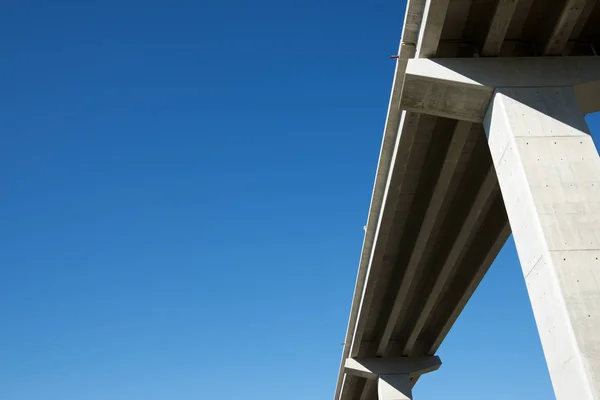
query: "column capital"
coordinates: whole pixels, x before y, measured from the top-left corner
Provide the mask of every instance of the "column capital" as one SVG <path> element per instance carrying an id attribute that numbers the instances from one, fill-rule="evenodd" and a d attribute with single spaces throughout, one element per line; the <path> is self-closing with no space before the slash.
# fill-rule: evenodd
<path id="1" fill-rule="evenodd" d="M 600 96 L 596 96 L 600 89 L 600 57 L 583 57 L 530 57 L 508 58 L 456 58 L 434 59 L 412 59 L 408 61 L 400 104 L 401 109 L 474 122 L 482 122 L 495 90 L 499 88 L 524 87 L 573 87 L 582 112 L 586 114 L 600 110 Z"/>
<path id="2" fill-rule="evenodd" d="M 348 358 L 345 362 L 345 373 L 369 379 L 376 379 L 381 376 L 405 374 L 412 377 L 437 370 L 441 365 L 441 359 L 437 356 L 425 356 L 421 357 L 400 357 L 378 358 Z"/>

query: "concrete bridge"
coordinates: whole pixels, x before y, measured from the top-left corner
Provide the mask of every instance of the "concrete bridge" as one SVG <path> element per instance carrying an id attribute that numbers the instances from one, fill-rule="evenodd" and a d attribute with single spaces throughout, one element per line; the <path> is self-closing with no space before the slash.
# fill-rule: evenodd
<path id="1" fill-rule="evenodd" d="M 350 316 L 334 400 L 387 400 L 412 399 L 411 391 L 419 376 L 441 367 L 436 352 L 512 230 L 556 397 L 560 400 L 600 400 L 600 160 L 583 116 L 600 108 L 600 0 L 408 0 L 399 53 Z"/>

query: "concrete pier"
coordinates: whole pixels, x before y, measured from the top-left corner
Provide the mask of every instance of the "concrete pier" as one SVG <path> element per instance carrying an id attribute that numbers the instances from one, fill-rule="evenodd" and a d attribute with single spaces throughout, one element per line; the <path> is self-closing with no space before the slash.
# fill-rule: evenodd
<path id="1" fill-rule="evenodd" d="M 441 365 L 440 357 L 432 356 L 426 356 L 422 357 L 375 358 L 358 359 L 350 358 L 345 361 L 345 370 L 347 374 L 368 379 L 377 382 L 377 391 L 379 400 L 412 400 L 412 380 L 420 375 L 437 370 Z"/>
<path id="2" fill-rule="evenodd" d="M 484 123 L 492 156 L 503 196 L 552 382 L 557 399 L 600 400 L 600 160 L 574 92 L 571 87 L 553 88 L 500 88 L 496 90 Z"/>
<path id="3" fill-rule="evenodd" d="M 408 374 L 401 374 L 397 375 L 383 375 L 378 378 L 378 396 L 379 400 L 412 400 L 412 386 Z"/>

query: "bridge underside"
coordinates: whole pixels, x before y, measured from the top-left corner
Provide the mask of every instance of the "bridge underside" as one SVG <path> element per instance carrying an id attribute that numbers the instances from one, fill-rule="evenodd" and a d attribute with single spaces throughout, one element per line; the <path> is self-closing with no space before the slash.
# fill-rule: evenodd
<path id="1" fill-rule="evenodd" d="M 372 296 L 360 343 L 351 353 L 355 357 L 433 355 L 509 236 L 510 230 L 502 198 L 494 172 L 482 125 L 423 115 L 415 115 L 416 130 L 404 130 L 399 147 L 407 150 L 402 160 L 397 158 L 392 173 L 391 181 L 396 190 L 388 192 L 386 207 L 390 207 L 389 232 L 376 266 L 372 265 L 372 272 L 377 268 L 377 280 L 373 283 Z M 375 382 L 347 375 L 347 399 L 377 399 Z M 410 275 L 406 275 L 411 257 L 421 259 Z M 437 182 L 446 189 L 433 197 Z M 435 213 L 428 212 L 434 202 L 439 204 Z"/>
<path id="2" fill-rule="evenodd" d="M 361 263 L 343 357 L 389 357 L 434 355 L 510 234 L 511 230 L 482 124 L 399 110 L 399 103 L 407 57 L 455 58 L 487 56 L 506 57 L 571 56 L 593 56 L 600 47 L 600 2 L 593 0 L 452 0 L 440 1 L 410 0 L 408 7 L 394 86 L 392 93 Z M 377 381 L 343 373 L 343 360 L 335 400 L 377 400 Z M 429 12 L 422 23 L 424 11 L 428 6 Z"/>

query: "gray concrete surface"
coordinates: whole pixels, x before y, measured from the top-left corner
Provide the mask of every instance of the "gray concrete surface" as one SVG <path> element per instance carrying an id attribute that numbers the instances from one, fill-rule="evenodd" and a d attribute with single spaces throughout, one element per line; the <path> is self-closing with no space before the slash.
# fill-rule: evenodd
<path id="1" fill-rule="evenodd" d="M 411 379 L 419 375 L 437 370 L 442 365 L 438 356 L 428 356 L 424 357 L 375 358 L 366 358 L 360 359 L 348 358 L 345 363 L 344 369 L 347 374 L 364 378 L 377 383 L 377 390 L 379 399 L 393 400 L 412 399 L 412 390 Z"/>
<path id="2" fill-rule="evenodd" d="M 600 159 L 573 91 L 570 87 L 560 88 L 501 88 L 495 94 L 484 124 L 489 138 L 489 145 L 506 206 L 538 329 L 557 399 L 600 400 Z"/>
<path id="3" fill-rule="evenodd" d="M 410 380 L 407 374 L 401 374 L 397 375 L 383 375 L 378 378 L 378 388 L 377 392 L 379 400 L 412 400 L 412 388 Z"/>
<path id="4" fill-rule="evenodd" d="M 600 49 L 600 1 L 592 0 L 408 0 L 381 149 L 334 400 L 409 399 L 421 372 L 366 377 L 347 367 L 357 360 L 382 360 L 388 362 L 434 356 L 511 232 L 507 209 L 522 260 L 535 255 L 545 262 L 525 274 L 540 329 L 558 399 L 597 399 L 598 347 L 590 332 L 599 331 L 592 313 L 598 311 L 594 248 L 577 248 L 598 233 L 587 225 L 580 232 L 573 221 L 577 212 L 596 222 L 595 189 L 584 188 L 597 171 L 585 174 L 578 168 L 597 168 L 592 145 L 582 138 L 579 146 L 561 137 L 556 139 L 570 155 L 550 151 L 541 145 L 515 151 L 511 166 L 522 173 L 520 185 L 507 185 L 493 166 L 502 147 L 487 140 L 483 124 L 489 105 L 501 99 L 500 108 L 519 108 L 505 100 L 509 90 L 524 93 L 534 80 L 541 89 L 551 85 L 562 94 L 548 96 L 555 101 L 548 104 L 538 98 L 520 98 L 526 105 L 532 132 L 573 129 L 585 135 L 582 114 L 600 109 L 597 49 Z M 516 236 L 523 206 L 514 207 L 514 194 L 520 199 L 539 199 L 526 207 L 530 220 L 527 225 L 541 244 L 534 250 Z M 551 180 L 563 197 L 553 203 L 538 185 Z M 572 235 L 567 247 L 554 249 L 546 235 L 559 243 L 565 231 Z M 564 353 L 554 351 L 556 336 L 569 343 Z M 536 153 L 523 153 L 536 148 L 548 152 L 538 157 L 546 163 L 544 169 L 538 167 Z M 548 311 L 559 306 L 558 321 L 550 320 Z M 551 216 L 552 207 L 558 207 L 556 219 L 538 217 Z M 553 322 L 561 324 L 561 328 L 548 328 Z M 556 186 L 567 182 L 577 188 Z M 570 112 L 556 111 L 559 104 Z M 586 160 L 576 160 L 573 154 L 582 155 Z M 577 172 L 580 182 L 568 174 Z M 540 279 L 534 274 L 547 269 Z M 542 110 L 549 107 L 551 118 Z M 579 389 L 569 388 L 576 381 Z"/>
<path id="5" fill-rule="evenodd" d="M 600 86 L 600 57 L 520 57 L 518 58 L 483 58 L 413 59 L 408 61 L 400 105 L 405 110 L 481 123 L 485 115 L 495 89 L 499 87 L 559 87 L 568 86 L 575 87 L 578 100 L 582 110 L 586 113 L 594 112 L 600 110 L 600 97 L 595 94 Z"/>

